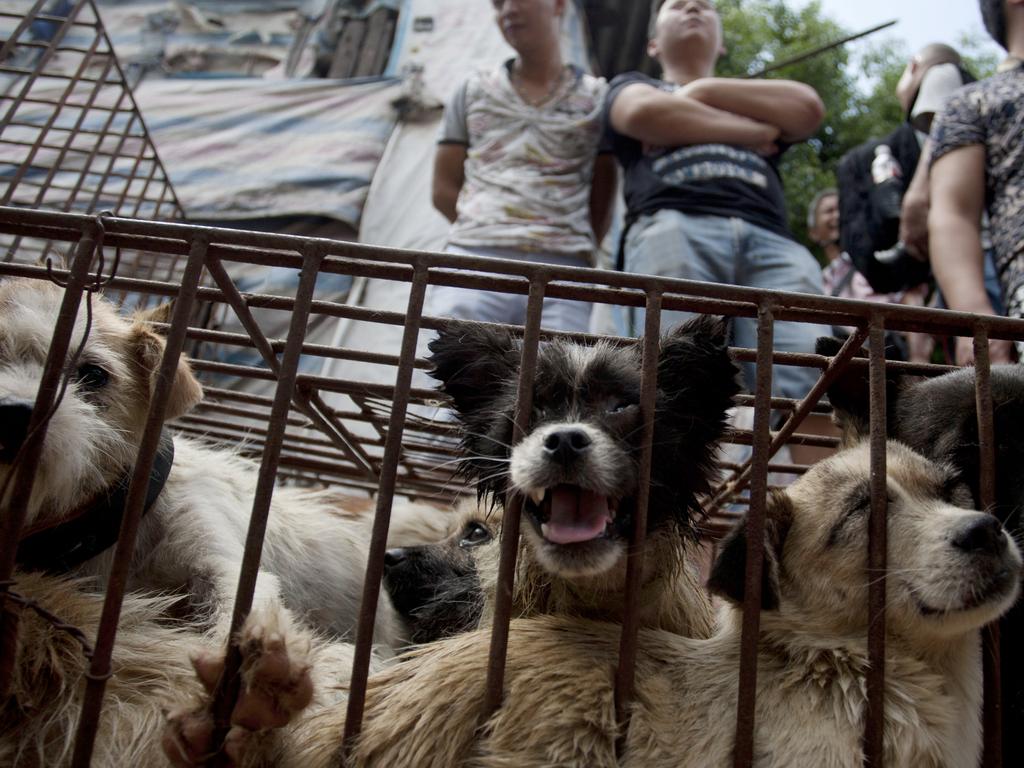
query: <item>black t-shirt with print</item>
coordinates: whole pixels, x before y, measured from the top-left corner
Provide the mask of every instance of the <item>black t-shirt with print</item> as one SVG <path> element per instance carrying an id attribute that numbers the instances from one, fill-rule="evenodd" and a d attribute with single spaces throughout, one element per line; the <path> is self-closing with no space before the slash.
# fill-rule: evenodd
<path id="1" fill-rule="evenodd" d="M 743 147 L 715 143 L 656 148 L 616 132 L 610 123 L 610 106 L 625 86 L 641 82 L 671 92 L 677 86 L 632 71 L 612 79 L 605 101 L 603 119 L 606 139 L 624 169 L 624 194 L 628 212 L 631 218 L 665 208 L 676 209 L 686 213 L 736 217 L 786 237 L 793 237 L 787 225 L 785 199 L 777 165 L 779 157 L 765 158 Z"/>

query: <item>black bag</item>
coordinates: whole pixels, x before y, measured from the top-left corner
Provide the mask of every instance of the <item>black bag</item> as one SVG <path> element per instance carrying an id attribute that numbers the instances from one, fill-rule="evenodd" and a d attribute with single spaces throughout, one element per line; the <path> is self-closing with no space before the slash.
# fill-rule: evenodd
<path id="1" fill-rule="evenodd" d="M 920 150 L 915 131 L 909 123 L 905 123 L 881 140 L 871 140 L 847 152 L 840 160 L 837 170 L 840 213 L 840 240 L 842 249 L 849 254 L 857 270 L 861 272 L 876 292 L 890 293 L 910 288 L 930 279 L 929 265 L 905 252 L 895 254 L 893 258 L 880 262 L 875 254 L 888 251 L 897 245 L 899 221 L 883 213 L 871 174 L 871 166 L 876 146 L 887 143 L 902 170 L 902 195 L 914 174 L 920 157 Z"/>

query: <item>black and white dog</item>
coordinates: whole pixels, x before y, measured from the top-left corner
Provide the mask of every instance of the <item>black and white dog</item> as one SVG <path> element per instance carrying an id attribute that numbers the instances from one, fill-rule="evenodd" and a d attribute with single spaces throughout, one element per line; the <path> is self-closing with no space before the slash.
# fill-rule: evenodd
<path id="1" fill-rule="evenodd" d="M 972 493 L 974 504 L 981 508 L 981 471 L 974 368 L 967 368 L 932 378 L 903 375 L 889 368 L 886 375 L 887 435 L 906 444 L 932 460 L 954 467 Z M 995 450 L 995 509 L 991 509 L 1018 542 L 1024 534 L 1024 471 L 1024 365 L 998 365 L 991 368 L 990 384 L 993 402 Z M 1024 658 L 1019 651 L 1024 641 L 1024 606 L 1018 603 L 1001 620 L 1003 731 L 1003 753 L 1005 765 L 1024 765 Z M 869 433 L 868 368 L 848 367 L 827 391 L 845 441 L 850 443 Z M 823 338 L 817 342 L 817 354 L 836 355 L 842 343 L 835 339 Z"/>
<path id="2" fill-rule="evenodd" d="M 567 612 L 614 619 L 620 616 L 626 550 L 636 508 L 642 436 L 640 347 L 600 343 L 589 346 L 557 340 L 540 345 L 533 388 L 533 406 L 526 435 L 514 446 L 512 441 L 522 342 L 508 331 L 485 326 L 451 323 L 430 345 L 433 375 L 450 398 L 463 428 L 461 473 L 476 485 L 479 496 L 501 502 L 510 491 L 522 496 L 527 546 L 521 548 L 514 606 L 518 614 Z M 699 635 L 711 630 L 711 611 L 688 558 L 697 534 L 694 518 L 700 514 L 699 496 L 708 492 L 716 470 L 716 449 L 726 427 L 726 412 L 738 390 L 737 369 L 726 347 L 726 324 L 721 318 L 697 317 L 664 336 L 660 344 L 644 580 L 645 623 Z M 497 568 L 480 566 L 484 594 L 493 594 L 491 579 Z"/>

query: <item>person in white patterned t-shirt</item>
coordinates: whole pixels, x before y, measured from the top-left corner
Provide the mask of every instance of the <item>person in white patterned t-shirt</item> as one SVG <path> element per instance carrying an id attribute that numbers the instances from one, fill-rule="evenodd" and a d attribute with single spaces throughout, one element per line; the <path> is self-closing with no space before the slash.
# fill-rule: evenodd
<path id="1" fill-rule="evenodd" d="M 596 248 L 607 229 L 615 186 L 615 161 L 610 153 L 600 153 L 601 110 L 607 83 L 563 62 L 558 33 L 567 0 L 493 0 L 497 24 L 517 55 L 492 71 L 474 72 L 460 85 L 447 105 L 435 157 L 433 205 L 452 222 L 446 248 L 450 252 L 584 267 L 591 265 Z M 432 285 L 428 294 L 426 314 L 516 324 L 525 323 L 526 296 Z M 541 326 L 555 330 L 588 331 L 590 303 L 546 298 Z"/>

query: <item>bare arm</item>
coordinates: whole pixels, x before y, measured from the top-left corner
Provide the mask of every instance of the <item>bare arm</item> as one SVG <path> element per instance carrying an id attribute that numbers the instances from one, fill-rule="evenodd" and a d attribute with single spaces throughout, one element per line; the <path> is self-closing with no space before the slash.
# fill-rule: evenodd
<path id="1" fill-rule="evenodd" d="M 678 95 L 694 99 L 710 107 L 774 126 L 780 130 L 779 139 L 787 144 L 804 140 L 816 132 L 824 116 L 825 108 L 819 96 L 813 88 L 803 83 L 785 80 L 751 80 L 709 77 L 693 81 L 680 90 Z"/>
<path id="2" fill-rule="evenodd" d="M 467 154 L 467 148 L 461 144 L 447 143 L 437 145 L 435 157 L 432 187 L 432 200 L 434 207 L 446 217 L 449 221 L 454 222 L 456 218 L 456 204 L 464 182 L 464 165 Z"/>
<path id="3" fill-rule="evenodd" d="M 594 233 L 596 245 L 600 245 L 609 229 L 617 183 L 617 168 L 614 156 L 610 154 L 599 154 L 595 160 L 589 205 L 591 226 Z"/>
<path id="4" fill-rule="evenodd" d="M 995 314 L 984 287 L 984 266 L 980 235 L 980 223 L 985 195 L 985 148 L 981 145 L 971 145 L 956 149 L 941 157 L 932 165 L 930 172 L 931 207 L 928 218 L 930 255 L 934 273 L 950 309 L 987 314 Z M 990 344 L 992 362 L 1010 362 L 1010 343 L 994 339 Z M 971 338 L 957 338 L 957 362 L 964 365 L 973 361 L 973 348 Z"/>
<path id="5" fill-rule="evenodd" d="M 928 245 L 928 220 L 930 204 L 929 172 L 931 149 L 931 140 L 925 142 L 915 173 L 904 195 L 901 208 L 899 238 L 904 244 L 910 254 L 926 261 L 929 252 Z"/>
<path id="6" fill-rule="evenodd" d="M 622 88 L 616 95 L 610 109 L 610 123 L 617 132 L 643 142 L 659 146 L 673 146 L 717 142 L 742 146 L 757 150 L 777 140 L 780 134 L 779 129 L 773 125 L 709 106 L 695 99 L 678 93 L 672 94 L 642 83 L 632 83 Z"/>

